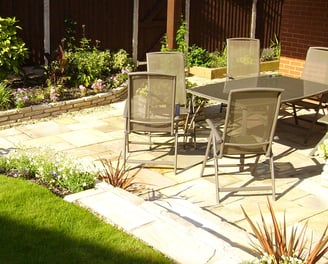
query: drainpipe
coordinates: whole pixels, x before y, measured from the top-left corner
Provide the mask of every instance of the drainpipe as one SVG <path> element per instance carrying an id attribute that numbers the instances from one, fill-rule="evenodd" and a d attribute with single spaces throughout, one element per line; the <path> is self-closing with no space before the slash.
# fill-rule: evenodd
<path id="1" fill-rule="evenodd" d="M 257 0 L 253 0 L 252 9 L 251 23 L 250 36 L 251 38 L 255 38 L 256 28 L 256 19 L 257 7 L 256 9 L 257 5 Z"/>
<path id="2" fill-rule="evenodd" d="M 138 66 L 138 36 L 139 18 L 139 0 L 134 0 L 133 13 L 133 27 L 132 46 L 132 55 L 134 63 L 134 64 Z"/>
<path id="3" fill-rule="evenodd" d="M 190 16 L 190 0 L 186 0 L 185 3 L 185 14 L 186 26 L 185 41 L 188 49 L 189 45 L 189 32 Z"/>
<path id="4" fill-rule="evenodd" d="M 49 0 L 44 0 L 43 3 L 44 21 L 43 20 L 44 26 L 44 53 L 46 53 L 50 54 L 50 13 Z M 46 57 L 44 55 L 45 64 L 48 64 L 48 61 Z"/>

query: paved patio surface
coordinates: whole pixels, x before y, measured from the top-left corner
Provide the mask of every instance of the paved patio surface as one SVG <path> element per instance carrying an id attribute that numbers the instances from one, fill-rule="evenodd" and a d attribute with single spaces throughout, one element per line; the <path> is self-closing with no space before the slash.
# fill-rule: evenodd
<path id="1" fill-rule="evenodd" d="M 248 249 L 249 237 L 247 233 L 250 229 L 241 210 L 242 205 L 253 220 L 260 221 L 259 208 L 263 213 L 265 219 L 269 219 L 267 204 L 267 196 L 271 201 L 271 196 L 266 193 L 224 193 L 220 204 L 216 204 L 213 172 L 210 168 L 205 171 L 209 176 L 201 178 L 199 174 L 208 136 L 208 130 L 204 129 L 198 133 L 198 146 L 196 150 L 189 146 L 179 148 L 178 173 L 174 176 L 172 168 L 144 168 L 139 172 L 137 180 L 144 188 L 135 195 L 102 184 L 98 184 L 96 189 L 67 197 L 68 201 L 75 201 L 107 217 L 107 221 L 118 225 L 171 257 L 179 263 L 235 263 L 252 258 Z M 278 218 L 282 223 L 284 211 L 289 226 L 308 223 L 308 233 L 314 235 L 314 241 L 319 238 L 328 222 L 328 187 L 323 186 L 320 176 L 324 162 L 311 156 L 313 149 L 326 132 L 326 127 L 317 125 L 308 145 L 303 144 L 305 130 L 293 125 L 291 116 L 279 121 L 273 146 L 273 152 L 275 156 L 277 201 L 272 202 Z M 5 154 L 19 146 L 47 146 L 80 159 L 86 167 L 93 166 L 95 161 L 99 158 L 117 159 L 123 149 L 124 124 L 123 113 L 124 102 L 119 102 L 108 106 L 96 108 L 72 114 L 66 114 L 54 119 L 38 121 L 0 130 L 0 153 Z M 243 182 L 250 180 L 257 184 L 257 178 L 238 175 L 232 171 L 226 171 L 229 175 L 222 180 L 222 184 L 226 185 Z M 268 166 L 262 160 L 256 174 L 265 180 L 268 173 Z M 207 116 L 220 116 L 218 108 L 214 103 L 203 112 Z M 327 257 L 319 263 L 328 263 Z M 202 120 L 198 124 L 205 124 Z"/>

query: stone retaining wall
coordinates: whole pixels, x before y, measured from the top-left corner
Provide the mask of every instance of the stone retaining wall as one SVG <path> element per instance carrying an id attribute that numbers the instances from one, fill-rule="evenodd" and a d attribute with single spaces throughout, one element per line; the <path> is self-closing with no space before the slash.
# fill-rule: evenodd
<path id="1" fill-rule="evenodd" d="M 5 127 L 17 125 L 23 122 L 33 120 L 50 117 L 54 117 L 64 113 L 72 112 L 94 107 L 106 105 L 125 99 L 127 94 L 127 87 L 118 87 L 107 93 L 103 93 L 91 96 L 84 97 L 72 100 L 52 103 L 41 105 L 36 105 L 23 108 L 19 109 L 15 109 L 4 111 L 0 111 L 0 127 L 6 126 Z"/>

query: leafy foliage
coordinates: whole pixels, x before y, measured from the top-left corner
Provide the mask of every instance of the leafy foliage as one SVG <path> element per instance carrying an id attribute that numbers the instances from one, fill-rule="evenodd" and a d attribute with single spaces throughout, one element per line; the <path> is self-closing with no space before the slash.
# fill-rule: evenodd
<path id="1" fill-rule="evenodd" d="M 21 38 L 17 34 L 17 30 L 21 29 L 21 27 L 17 26 L 17 21 L 15 17 L 11 18 L 11 17 L 4 18 L 0 17 L 0 80 L 2 80 L 12 73 L 19 73 L 20 67 L 24 61 L 28 56 L 28 50 L 25 46 L 25 44 Z"/>
<path id="2" fill-rule="evenodd" d="M 5 83 L 1 82 L 0 85 L 0 110 L 6 110 L 11 108 L 12 104 L 12 94 L 10 89 Z"/>
<path id="3" fill-rule="evenodd" d="M 199 66 L 208 67 L 209 65 L 210 56 L 209 52 L 205 49 L 202 48 L 195 45 L 190 46 L 188 52 L 187 56 L 188 66 Z"/>
<path id="4" fill-rule="evenodd" d="M 275 60 L 280 58 L 281 45 L 280 44 L 277 36 L 275 34 L 274 40 L 271 40 L 270 43 L 270 47 L 266 49 L 263 49 L 261 56 L 261 61 L 266 61 Z"/>
<path id="5" fill-rule="evenodd" d="M 266 264 L 287 264 L 298 263 L 315 264 L 328 250 L 328 224 L 326 227 L 321 237 L 312 250 L 311 245 L 309 250 L 306 248 L 307 244 L 306 236 L 307 224 L 304 225 L 300 231 L 299 231 L 297 227 L 293 227 L 288 238 L 287 233 L 287 229 L 285 215 L 282 228 L 278 223 L 274 210 L 268 199 L 268 206 L 271 217 L 273 228 L 273 232 L 268 226 L 261 211 L 260 211 L 262 226 L 255 224 L 250 218 L 243 207 L 242 208 L 243 213 L 245 216 L 259 243 L 259 245 L 253 242 L 253 246 L 257 252 L 261 257 L 261 263 Z"/>
<path id="6" fill-rule="evenodd" d="M 48 85 L 63 85 L 71 87 L 73 86 L 78 87 L 81 85 L 87 88 L 99 80 L 102 80 L 104 88 L 111 88 L 113 76 L 120 75 L 125 75 L 120 78 L 115 79 L 123 81 L 119 84 L 115 83 L 117 86 L 122 84 L 127 78 L 127 72 L 134 70 L 132 59 L 126 51 L 122 49 L 116 52 L 100 49 L 100 41 L 96 40 L 94 45 L 92 41 L 85 36 L 85 25 L 82 25 L 83 31 L 83 35 L 79 42 L 78 46 L 74 46 L 75 38 L 72 34 L 76 32 L 70 27 L 76 24 L 75 23 L 66 21 L 66 25 L 70 25 L 66 32 L 66 38 L 63 38 L 56 51 L 53 56 L 49 58 L 50 62 L 46 69 L 48 81 Z"/>

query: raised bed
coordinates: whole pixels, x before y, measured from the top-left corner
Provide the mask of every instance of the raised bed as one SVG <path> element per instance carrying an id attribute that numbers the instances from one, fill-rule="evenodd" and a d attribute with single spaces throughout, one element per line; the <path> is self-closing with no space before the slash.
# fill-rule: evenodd
<path id="1" fill-rule="evenodd" d="M 39 119 L 43 118 L 54 117 L 64 113 L 72 112 L 94 107 L 106 105 L 122 100 L 126 98 L 127 92 L 127 87 L 121 87 L 110 90 L 110 92 L 97 94 L 72 100 L 58 102 L 46 104 L 30 106 L 19 109 L 15 109 L 4 111 L 0 111 L 0 127 L 10 127 L 21 123 L 27 121 Z"/>
<path id="2" fill-rule="evenodd" d="M 226 77 L 226 67 L 214 68 L 197 67 L 199 66 L 195 67 L 191 67 L 189 70 L 189 74 L 209 79 L 224 78 Z M 260 70 L 261 72 L 274 71 L 278 71 L 279 67 L 279 60 L 276 60 L 272 61 L 260 62 Z"/>

